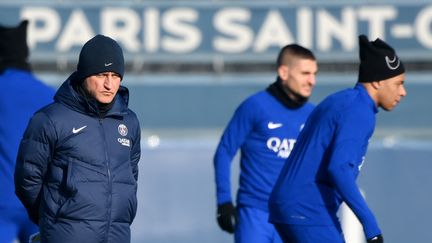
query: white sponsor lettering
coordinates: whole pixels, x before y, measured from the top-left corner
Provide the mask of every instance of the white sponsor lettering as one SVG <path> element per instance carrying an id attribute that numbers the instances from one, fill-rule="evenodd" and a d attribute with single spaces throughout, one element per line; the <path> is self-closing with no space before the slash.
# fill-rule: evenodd
<path id="1" fill-rule="evenodd" d="M 125 146 L 130 147 L 130 140 L 125 138 L 118 138 L 118 141 L 121 145 Z"/>
<path id="2" fill-rule="evenodd" d="M 56 49 L 60 51 L 66 51 L 70 49 L 74 46 L 79 46 L 84 43 L 95 35 L 91 25 L 88 21 L 83 11 L 81 10 L 74 10 L 66 23 L 62 33 L 60 35 L 58 41 L 56 45 Z"/>
<path id="3" fill-rule="evenodd" d="M 144 31 L 143 29 L 144 35 L 144 49 L 151 53 L 157 52 L 159 48 L 160 36 L 160 30 L 159 26 L 160 24 L 160 20 L 159 22 L 160 16 L 159 11 L 155 8 L 152 7 L 145 10 L 144 15 Z"/>
<path id="4" fill-rule="evenodd" d="M 355 13 L 353 9 L 348 7 L 343 9 L 341 15 L 341 20 L 339 21 L 332 15 L 328 11 L 324 10 L 319 10 L 317 14 L 317 30 L 318 28 L 317 37 L 319 40 L 317 48 L 322 51 L 329 51 L 332 47 L 333 39 L 337 39 L 341 45 L 344 50 L 353 50 L 357 45 L 357 23 L 355 20 Z"/>
<path id="5" fill-rule="evenodd" d="M 313 30 L 312 32 L 313 26 L 313 14 L 311 8 L 302 7 L 298 9 L 297 16 L 297 42 L 301 45 L 305 47 L 310 48 L 313 46 Z"/>
<path id="6" fill-rule="evenodd" d="M 416 36 L 419 42 L 423 45 L 428 48 L 432 48 L 432 32 L 430 27 L 432 23 L 432 5 L 421 10 L 418 15 L 416 19 L 414 24 L 416 31 Z"/>
<path id="7" fill-rule="evenodd" d="M 378 8 L 370 6 L 361 7 L 358 11 L 358 16 L 359 20 L 363 20 L 368 22 L 369 31 L 368 35 L 369 39 L 373 40 L 377 38 L 386 39 L 386 33 L 385 28 L 387 20 L 388 21 L 394 20 L 397 16 L 397 11 L 394 7 L 390 6 L 385 6 Z"/>
<path id="8" fill-rule="evenodd" d="M 206 7 L 197 6 L 187 7 L 162 7 L 143 5 L 143 9 L 118 6 L 102 6 L 95 10 L 84 5 L 69 8 L 62 8 L 39 6 L 23 6 L 20 11 L 20 19 L 29 19 L 28 34 L 29 47 L 36 50 L 40 44 L 44 48 L 54 48 L 53 53 L 66 53 L 74 48 L 78 48 L 97 33 L 105 34 L 117 40 L 124 48 L 125 52 L 136 53 L 140 52 L 172 54 L 203 53 L 213 52 L 229 54 L 249 53 L 262 53 L 276 49 L 288 43 L 296 42 L 325 54 L 329 52 L 354 52 L 358 46 L 357 37 L 360 33 L 368 34 L 370 40 L 379 37 L 385 41 L 390 36 L 393 41 L 400 39 L 408 41 L 418 50 L 432 48 L 432 6 L 413 6 L 406 18 L 401 20 L 403 6 L 395 5 L 372 6 L 364 5 L 356 8 L 342 4 L 336 8 L 311 6 L 278 8 L 264 6 L 256 8 L 249 6 L 227 7 L 222 6 Z"/>
<path id="9" fill-rule="evenodd" d="M 61 27 L 61 23 L 59 15 L 56 10 L 48 7 L 24 7 L 21 12 L 21 18 L 29 21 L 27 33 L 27 38 L 28 44 L 30 48 L 34 48 L 39 42 L 48 42 L 52 41 L 56 38 L 59 33 Z"/>
<path id="10" fill-rule="evenodd" d="M 132 52 L 138 51 L 141 49 L 139 37 L 139 34 L 141 26 L 140 16 L 133 10 L 129 8 L 110 7 L 108 8 L 104 8 L 101 12 L 101 22 L 104 23 L 101 27 L 101 32 L 108 36 L 123 44 L 125 48 Z"/>
<path id="11" fill-rule="evenodd" d="M 251 12 L 244 8 L 226 8 L 221 10 L 216 13 L 213 23 L 217 31 L 223 35 L 218 35 L 214 38 L 213 45 L 215 50 L 227 53 L 237 53 L 241 52 L 246 51 L 251 44 L 253 39 L 253 31 L 247 25 L 251 18 Z"/>
<path id="12" fill-rule="evenodd" d="M 293 148 L 296 141 L 295 139 L 287 139 L 285 138 L 281 140 L 281 139 L 276 137 L 272 137 L 267 140 L 267 147 L 276 153 L 277 153 L 277 156 L 283 158 L 288 158 Z"/>
<path id="13" fill-rule="evenodd" d="M 253 47 L 253 50 L 258 53 L 263 52 L 267 50 L 271 47 L 277 47 L 286 45 L 286 43 L 291 43 L 295 42 L 294 38 L 287 25 L 280 23 L 284 23 L 283 17 L 282 17 L 280 12 L 276 10 L 270 10 L 266 18 L 257 35 L 256 40 Z"/>
<path id="14" fill-rule="evenodd" d="M 166 31 L 172 35 L 166 37 L 162 39 L 162 45 L 165 50 L 175 53 L 183 53 L 190 52 L 196 49 L 200 44 L 202 39 L 201 32 L 193 25 L 198 19 L 199 14 L 196 10 L 189 8 L 178 8 L 171 10 L 167 11 L 162 21 L 162 25 Z"/>

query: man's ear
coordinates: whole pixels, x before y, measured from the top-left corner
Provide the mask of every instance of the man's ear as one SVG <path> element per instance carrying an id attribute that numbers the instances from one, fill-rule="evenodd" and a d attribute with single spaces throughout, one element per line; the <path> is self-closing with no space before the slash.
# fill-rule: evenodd
<path id="1" fill-rule="evenodd" d="M 374 89 L 378 90 L 381 86 L 381 81 L 373 81 L 372 83 L 371 81 L 371 85 Z"/>
<path id="2" fill-rule="evenodd" d="M 288 77 L 288 75 L 289 67 L 285 65 L 280 65 L 278 68 L 277 73 L 278 71 L 278 75 L 282 80 L 286 80 Z"/>

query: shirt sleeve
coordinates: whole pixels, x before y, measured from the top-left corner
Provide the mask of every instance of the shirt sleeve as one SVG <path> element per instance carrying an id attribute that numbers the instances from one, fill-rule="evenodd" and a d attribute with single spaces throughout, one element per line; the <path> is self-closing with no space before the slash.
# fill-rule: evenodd
<path id="1" fill-rule="evenodd" d="M 372 237 L 381 233 L 376 220 L 372 212 L 367 205 L 356 183 L 356 179 L 363 163 L 365 156 L 369 139 L 373 131 L 373 124 L 359 112 L 351 112 L 348 114 L 343 114 L 343 118 L 338 124 L 333 143 L 333 149 L 330 155 L 330 160 L 328 170 L 331 178 L 336 189 L 341 197 L 352 210 L 362 224 L 367 239 Z"/>
<path id="2" fill-rule="evenodd" d="M 32 221 L 38 224 L 39 216 L 38 210 L 39 211 L 41 191 L 44 177 L 46 173 L 48 164 L 51 160 L 51 153 L 53 148 L 56 135 L 53 125 L 45 114 L 40 112 L 41 113 L 36 113 L 30 121 L 28 126 L 20 143 L 17 158 L 14 177 L 16 194 L 26 208 Z"/>
<path id="3" fill-rule="evenodd" d="M 214 163 L 216 187 L 217 205 L 232 201 L 231 194 L 231 182 L 230 178 L 231 174 L 231 163 L 237 151 L 243 144 L 254 125 L 254 120 L 253 111 L 256 110 L 250 102 L 246 101 L 239 106 L 225 129 L 217 148 L 214 157 Z"/>

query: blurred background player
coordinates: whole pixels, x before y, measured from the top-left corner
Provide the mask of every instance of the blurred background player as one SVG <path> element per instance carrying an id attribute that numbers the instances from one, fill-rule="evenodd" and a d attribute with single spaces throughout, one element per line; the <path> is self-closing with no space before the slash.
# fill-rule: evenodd
<path id="1" fill-rule="evenodd" d="M 393 110 L 407 93 L 404 87 L 405 71 L 404 66 L 391 46 L 379 39 L 369 42 L 366 36 L 362 35 L 359 38 L 359 46 L 360 62 L 358 81 L 354 88 L 346 89 L 329 96 L 317 106 L 311 114 L 303 130 L 291 155 L 287 161 L 274 188 L 269 201 L 270 213 L 270 222 L 274 223 L 284 242 L 297 243 L 341 243 L 345 242 L 337 215 L 340 204 L 344 201 L 354 213 L 362 224 L 365 236 L 368 242 L 383 242 L 381 231 L 373 214 L 367 205 L 356 184 L 356 179 L 364 163 L 368 145 L 375 128 L 375 118 L 379 107 L 387 111 Z"/>
<path id="2" fill-rule="evenodd" d="M 21 242 L 27 243 L 30 235 L 38 231 L 37 225 L 33 224 L 30 220 L 25 209 L 16 196 L 14 190 L 14 176 L 15 164 L 19 143 L 30 118 L 38 109 L 51 102 L 54 95 L 54 90 L 43 83 L 33 75 L 28 61 L 29 51 L 27 44 L 27 21 L 23 21 L 16 27 L 12 27 L 0 26 L 0 112 L 1 116 L 0 123 L 0 242 L 10 243 L 17 239 Z"/>
<path id="3" fill-rule="evenodd" d="M 214 156 L 214 161 L 217 197 L 217 221 L 222 230 L 235 234 L 235 242 L 255 243 L 270 242 L 282 242 L 273 226 L 268 221 L 268 198 L 272 188 L 286 159 L 290 154 L 298 135 L 314 106 L 307 102 L 316 83 L 317 64 L 316 59 L 311 51 L 297 44 L 290 44 L 280 50 L 277 60 L 277 80 L 266 89 L 249 97 L 238 107 L 223 134 Z M 238 149 L 241 149 L 241 162 L 240 183 L 237 198 L 237 209 L 233 205 L 231 195 L 230 171 L 231 163 Z"/>

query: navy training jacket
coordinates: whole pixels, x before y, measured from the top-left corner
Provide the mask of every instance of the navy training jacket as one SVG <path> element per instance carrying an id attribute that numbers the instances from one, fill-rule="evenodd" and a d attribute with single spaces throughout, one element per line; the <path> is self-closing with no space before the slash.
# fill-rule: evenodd
<path id="1" fill-rule="evenodd" d="M 140 125 L 135 113 L 128 109 L 128 90 L 124 87 L 120 87 L 114 104 L 103 119 L 99 117 L 96 103 L 85 99 L 72 88 L 69 78 L 61 85 L 54 98 L 55 102 L 38 111 L 30 121 L 19 148 L 15 173 L 15 185 L 16 193 L 25 206 L 32 220 L 40 225 L 41 243 L 67 243 L 72 242 L 87 243 L 108 242 L 117 243 L 130 242 L 130 226 L 135 216 L 137 208 L 137 192 L 138 162 L 140 158 Z"/>

